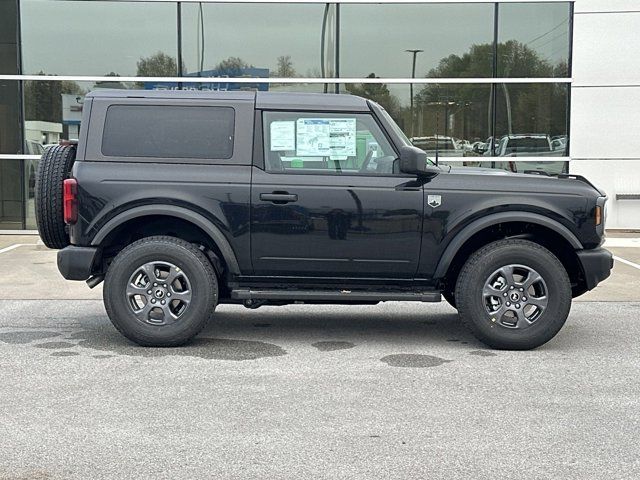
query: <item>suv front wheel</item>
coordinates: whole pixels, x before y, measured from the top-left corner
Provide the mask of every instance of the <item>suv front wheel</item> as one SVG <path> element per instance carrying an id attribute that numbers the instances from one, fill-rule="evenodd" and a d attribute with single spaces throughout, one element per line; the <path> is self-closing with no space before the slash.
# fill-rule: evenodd
<path id="1" fill-rule="evenodd" d="M 547 342 L 555 336 L 564 324 L 570 311 L 572 295 L 570 280 L 564 267 L 550 251 L 538 244 L 530 241 L 517 239 L 496 241 L 480 249 L 469 258 L 461 271 L 456 284 L 455 298 L 460 318 L 478 339 L 492 348 L 518 350 L 533 349 Z"/>
<path id="2" fill-rule="evenodd" d="M 188 342 L 202 330 L 214 312 L 218 296 L 218 283 L 213 267 L 203 252 L 193 245 L 180 239 L 166 236 L 146 237 L 129 245 L 116 256 L 107 271 L 103 293 L 105 306 L 111 322 L 125 337 L 143 346 L 171 347 L 181 345 Z"/>

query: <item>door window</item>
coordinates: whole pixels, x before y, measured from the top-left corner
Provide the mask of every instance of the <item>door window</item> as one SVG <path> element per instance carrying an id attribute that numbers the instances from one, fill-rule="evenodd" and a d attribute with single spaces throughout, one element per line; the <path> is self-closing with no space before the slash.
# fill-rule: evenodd
<path id="1" fill-rule="evenodd" d="M 309 173 L 341 175 L 392 175 L 398 172 L 397 156 L 391 145 L 374 119 L 370 114 L 319 113 L 305 112 L 265 112 L 263 118 L 265 171 L 273 173 Z"/>

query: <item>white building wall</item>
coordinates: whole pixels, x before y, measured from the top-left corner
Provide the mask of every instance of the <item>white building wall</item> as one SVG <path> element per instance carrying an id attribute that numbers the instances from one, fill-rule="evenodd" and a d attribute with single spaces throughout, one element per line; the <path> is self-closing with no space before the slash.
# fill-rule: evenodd
<path id="1" fill-rule="evenodd" d="M 571 173 L 581 174 L 606 191 L 610 196 L 608 228 L 640 229 L 640 200 L 624 199 L 616 196 L 640 193 L 640 54 L 640 0 L 576 0 L 574 7 L 573 66 L 571 104 Z"/>

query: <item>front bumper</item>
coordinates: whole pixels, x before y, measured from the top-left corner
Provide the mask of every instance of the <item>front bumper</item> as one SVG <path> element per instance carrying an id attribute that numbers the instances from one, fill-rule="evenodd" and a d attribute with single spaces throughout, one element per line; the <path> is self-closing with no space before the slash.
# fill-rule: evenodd
<path id="1" fill-rule="evenodd" d="M 576 252 L 584 275 L 586 290 L 591 290 L 597 286 L 600 282 L 609 277 L 614 263 L 612 253 L 602 247 L 588 250 L 581 250 Z"/>
<path id="2" fill-rule="evenodd" d="M 93 247 L 79 247 L 71 245 L 59 250 L 57 256 L 57 262 L 58 268 L 63 277 L 68 280 L 86 280 L 92 276 L 94 266 L 100 257 L 100 249 Z"/>

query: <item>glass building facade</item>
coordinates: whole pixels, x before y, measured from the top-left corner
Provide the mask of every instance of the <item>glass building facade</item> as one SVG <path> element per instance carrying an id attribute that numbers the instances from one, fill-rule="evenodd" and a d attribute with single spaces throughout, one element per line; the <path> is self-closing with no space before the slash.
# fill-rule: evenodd
<path id="1" fill-rule="evenodd" d="M 155 89 L 254 90 L 356 94 L 377 101 L 389 112 L 413 143 L 442 162 L 515 171 L 539 170 L 552 173 L 567 172 L 569 153 L 569 107 L 571 76 L 572 3 L 559 1 L 533 2 L 313 3 L 265 3 L 138 1 L 4 0 L 0 3 L 0 229 L 35 229 L 33 209 L 34 175 L 44 145 L 78 137 L 84 94 L 98 88 Z"/>

